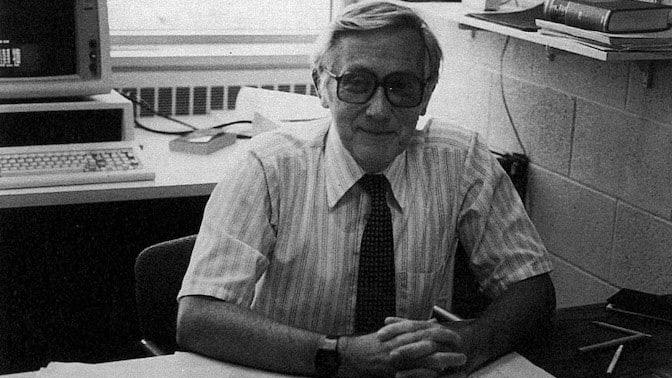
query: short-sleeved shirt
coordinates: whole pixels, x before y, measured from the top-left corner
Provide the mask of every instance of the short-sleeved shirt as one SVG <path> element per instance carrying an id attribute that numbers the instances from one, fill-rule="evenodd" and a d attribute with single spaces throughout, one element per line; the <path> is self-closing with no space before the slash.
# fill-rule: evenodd
<path id="1" fill-rule="evenodd" d="M 371 200 L 357 182 L 364 173 L 342 144 L 335 128 L 329 120 L 306 126 L 283 126 L 279 130 L 258 135 L 250 141 L 249 151 L 242 160 L 230 165 L 209 199 L 187 272 L 179 296 L 204 295 L 245 306 L 281 323 L 326 334 L 349 334 L 353 332 L 360 244 Z M 450 307 L 454 256 L 458 239 L 469 256 L 471 267 L 485 292 L 494 297 L 513 283 L 552 270 L 546 251 L 510 180 L 496 159 L 477 134 L 434 120 L 429 130 L 414 136 L 414 142 L 383 171 L 391 186 L 387 201 L 392 213 L 395 265 L 397 316 L 414 319 L 428 319 L 434 304 Z"/>

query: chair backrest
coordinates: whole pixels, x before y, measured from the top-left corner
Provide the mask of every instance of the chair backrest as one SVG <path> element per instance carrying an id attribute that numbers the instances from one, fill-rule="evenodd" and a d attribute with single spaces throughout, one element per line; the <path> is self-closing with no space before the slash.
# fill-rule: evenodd
<path id="1" fill-rule="evenodd" d="M 143 339 L 159 347 L 162 353 L 171 353 L 177 350 L 176 335 L 176 322 L 178 306 L 176 296 L 181 286 L 182 280 L 188 266 L 191 254 L 195 243 L 196 235 L 188 236 L 155 244 L 145 249 L 138 255 L 135 265 L 135 291 L 138 317 L 141 334 Z"/>
<path id="2" fill-rule="evenodd" d="M 459 242 L 455 257 L 453 283 L 453 301 L 451 307 L 452 312 L 457 314 L 464 318 L 472 318 L 476 317 L 485 310 L 491 300 L 486 295 L 481 292 L 479 284 L 475 276 L 471 271 L 468 254 Z M 526 155 L 516 154 L 510 154 L 502 155 L 498 154 L 497 158 L 500 164 L 510 178 L 517 192 L 524 204 L 527 189 L 528 171 L 529 160 Z"/>

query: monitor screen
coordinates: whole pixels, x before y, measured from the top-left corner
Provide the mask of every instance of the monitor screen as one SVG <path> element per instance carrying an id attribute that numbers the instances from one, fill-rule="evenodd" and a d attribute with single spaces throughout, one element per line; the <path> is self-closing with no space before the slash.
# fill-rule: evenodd
<path id="1" fill-rule="evenodd" d="M 74 97 L 106 93 L 110 91 L 109 35 L 105 0 L 0 0 L 0 100 L 15 99 L 23 100 L 50 97 Z"/>

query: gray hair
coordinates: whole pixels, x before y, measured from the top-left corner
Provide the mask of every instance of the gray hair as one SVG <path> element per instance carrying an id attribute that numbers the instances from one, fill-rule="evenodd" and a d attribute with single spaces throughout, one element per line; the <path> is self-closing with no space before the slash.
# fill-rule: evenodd
<path id="1" fill-rule="evenodd" d="M 366 1 L 353 4 L 345 8 L 342 13 L 333 20 L 316 42 L 316 49 L 312 57 L 311 63 L 312 75 L 317 87 L 320 74 L 326 67 L 326 59 L 330 51 L 343 36 L 359 32 L 372 31 L 387 28 L 405 28 L 418 31 L 423 39 L 426 52 L 425 70 L 426 80 L 435 83 L 438 79 L 442 52 L 437 39 L 424 20 L 413 10 L 405 6 L 386 1 Z"/>

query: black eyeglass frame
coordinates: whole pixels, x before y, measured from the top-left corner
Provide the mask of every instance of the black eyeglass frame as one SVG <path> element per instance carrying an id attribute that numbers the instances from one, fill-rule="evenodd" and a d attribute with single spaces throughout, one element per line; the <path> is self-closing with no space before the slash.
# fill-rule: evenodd
<path id="1" fill-rule="evenodd" d="M 373 97 L 378 87 L 382 87 L 386 98 L 389 103 L 396 107 L 403 108 L 411 108 L 419 106 L 424 99 L 427 82 L 410 73 L 397 71 L 390 73 L 381 79 L 380 80 L 376 74 L 366 69 L 360 69 L 353 71 L 345 71 L 342 75 L 338 76 L 329 70 L 325 69 L 324 70 L 327 74 L 336 80 L 337 84 L 337 88 L 336 92 L 338 99 L 344 102 L 354 104 L 365 104 Z M 393 75 L 399 74 L 401 73 L 411 76 L 417 80 L 420 85 L 420 90 L 421 94 L 417 102 L 412 105 L 399 105 L 392 101 L 389 94 L 390 87 L 385 85 L 386 79 Z M 362 101 L 356 101 L 346 100 L 341 97 L 341 79 L 347 74 L 360 71 L 368 73 L 375 79 L 373 88 L 367 98 Z"/>

